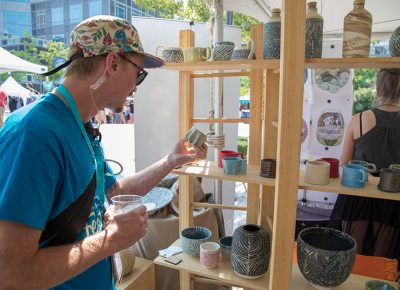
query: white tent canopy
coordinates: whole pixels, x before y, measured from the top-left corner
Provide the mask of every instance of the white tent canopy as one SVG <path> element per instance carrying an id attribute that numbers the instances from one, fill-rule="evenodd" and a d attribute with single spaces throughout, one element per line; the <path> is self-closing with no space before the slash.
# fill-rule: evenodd
<path id="1" fill-rule="evenodd" d="M 47 72 L 47 67 L 29 62 L 20 58 L 16 56 L 4 49 L 0 47 L 0 74 L 3 73 L 16 71 L 20 71 L 36 73 L 42 73 Z"/>
<path id="2" fill-rule="evenodd" d="M 24 101 L 25 104 L 27 99 L 31 94 L 32 96 L 32 92 L 22 86 L 11 76 L 9 76 L 5 82 L 0 86 L 0 89 L 5 92 L 8 96 L 13 95 L 22 97 Z"/>
<path id="3" fill-rule="evenodd" d="M 371 13 L 373 18 L 372 37 L 375 40 L 382 40 L 387 39 L 396 28 L 400 26 L 400 19 L 399 15 L 400 7 L 400 0 L 366 0 L 365 8 Z M 320 14 L 324 17 L 324 37 L 341 37 L 343 26 L 343 21 L 346 14 L 352 10 L 353 0 L 340 1 L 326 0 L 315 0 Z M 272 8 L 282 8 L 281 0 L 224 0 L 224 10 L 240 12 L 258 19 L 264 23 L 270 18 Z"/>

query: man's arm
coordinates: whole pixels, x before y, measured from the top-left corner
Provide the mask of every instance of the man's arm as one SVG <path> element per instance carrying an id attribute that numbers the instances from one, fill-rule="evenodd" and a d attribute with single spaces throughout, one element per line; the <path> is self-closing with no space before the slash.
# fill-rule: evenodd
<path id="1" fill-rule="evenodd" d="M 147 219 L 146 208 L 143 206 L 124 214 L 108 217 L 106 230 L 73 244 L 39 249 L 38 245 L 41 231 L 37 229 L 20 224 L 6 221 L 0 221 L 0 290 L 48 289 L 70 279 L 106 257 L 133 244 L 145 234 L 147 226 Z"/>
<path id="2" fill-rule="evenodd" d="M 175 146 L 173 151 L 168 155 L 152 165 L 137 173 L 120 181 L 117 181 L 111 189 L 107 193 L 108 199 L 116 195 L 127 194 L 144 195 L 150 191 L 154 187 L 169 173 L 176 167 L 189 162 L 192 162 L 198 159 L 205 159 L 207 154 L 207 147 L 205 144 L 200 147 L 186 147 L 186 139 L 181 139 Z"/>

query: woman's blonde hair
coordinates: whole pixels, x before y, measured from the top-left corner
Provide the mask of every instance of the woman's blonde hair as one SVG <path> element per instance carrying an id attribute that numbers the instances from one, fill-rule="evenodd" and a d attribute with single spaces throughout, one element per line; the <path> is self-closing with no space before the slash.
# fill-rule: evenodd
<path id="1" fill-rule="evenodd" d="M 74 45 L 70 47 L 70 49 L 68 57 L 71 58 L 71 56 L 82 53 L 82 57 L 76 59 L 66 68 L 65 75 L 63 76 L 68 76 L 75 75 L 79 77 L 85 77 L 92 74 L 92 73 L 96 71 L 98 65 L 101 61 L 108 54 L 98 55 L 100 56 L 87 57 L 83 57 L 83 55 L 82 50 L 78 47 Z"/>
<path id="2" fill-rule="evenodd" d="M 400 104 L 400 69 L 382 69 L 377 73 L 376 88 L 380 98 L 381 103 L 388 104 L 392 104 L 396 105 Z"/>

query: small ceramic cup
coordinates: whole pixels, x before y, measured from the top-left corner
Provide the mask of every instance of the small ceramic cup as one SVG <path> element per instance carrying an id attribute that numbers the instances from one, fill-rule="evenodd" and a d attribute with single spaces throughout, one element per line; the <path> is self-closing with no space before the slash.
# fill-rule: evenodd
<path id="1" fill-rule="evenodd" d="M 365 290 L 395 290 L 395 288 L 389 284 L 383 281 L 375 280 L 370 280 L 365 283 Z"/>
<path id="2" fill-rule="evenodd" d="M 156 55 L 160 57 L 166 61 L 164 62 L 171 63 L 180 63 L 184 61 L 184 58 L 183 51 L 181 48 L 177 47 L 170 47 L 158 46 L 156 50 Z"/>
<path id="3" fill-rule="evenodd" d="M 365 169 L 360 165 L 353 164 L 343 165 L 343 172 L 341 182 L 342 185 L 349 187 L 357 188 L 361 188 L 365 186 L 365 183 L 367 179 L 367 173 Z"/>
<path id="4" fill-rule="evenodd" d="M 223 165 L 222 161 L 224 157 L 241 157 L 241 159 L 244 159 L 244 155 L 241 153 L 235 151 L 229 150 L 222 150 L 218 152 L 218 167 L 222 168 L 223 166 Z"/>
<path id="5" fill-rule="evenodd" d="M 213 47 L 212 56 L 212 60 L 215 61 L 224 61 L 231 60 L 232 54 L 235 46 L 233 42 L 227 41 L 223 41 L 219 42 L 216 42 Z"/>
<path id="6" fill-rule="evenodd" d="M 327 158 L 322 158 L 319 160 L 327 162 L 330 164 L 330 178 L 338 178 L 339 176 L 339 159 L 334 158 L 330 158 L 326 157 Z"/>
<path id="7" fill-rule="evenodd" d="M 222 258 L 227 260 L 230 261 L 231 257 L 231 249 L 233 236 L 225 236 L 219 239 L 219 244 L 221 248 L 221 256 Z"/>
<path id="8" fill-rule="evenodd" d="M 214 268 L 218 266 L 220 261 L 220 246 L 218 243 L 212 242 L 205 242 L 200 245 L 200 261 L 203 266 L 207 268 Z"/>
<path id="9" fill-rule="evenodd" d="M 317 185 L 325 185 L 329 183 L 330 169 L 330 163 L 324 161 L 320 161 L 317 160 L 313 161 L 307 161 L 306 165 L 305 180 L 306 183 Z"/>
<path id="10" fill-rule="evenodd" d="M 398 170 L 391 168 L 382 168 L 380 172 L 380 177 L 378 187 L 379 190 L 390 192 L 400 192 L 400 170 Z"/>
<path id="11" fill-rule="evenodd" d="M 253 59 L 254 53 L 253 45 L 253 41 L 251 40 L 250 39 L 247 45 L 245 44 L 244 46 L 242 43 L 241 47 L 233 49 L 232 58 L 233 60 L 242 59 Z"/>
<path id="12" fill-rule="evenodd" d="M 184 252 L 189 255 L 194 257 L 198 257 L 200 252 L 200 245 L 205 242 L 209 241 L 212 235 L 212 232 L 208 229 L 209 228 L 193 226 L 195 227 L 190 227 L 183 229 L 180 233 L 180 238 L 181 246 Z"/>
<path id="13" fill-rule="evenodd" d="M 184 61 L 187 62 L 197 62 L 204 61 L 208 60 L 211 56 L 211 49 L 208 47 L 191 47 L 184 50 Z"/>
<path id="14" fill-rule="evenodd" d="M 239 170 L 239 174 L 246 174 L 247 172 L 247 159 L 241 159 L 240 162 Z"/>
<path id="15" fill-rule="evenodd" d="M 241 160 L 243 160 L 239 157 L 224 157 L 222 163 L 223 161 L 223 169 L 225 174 L 228 175 L 236 175 L 240 173 L 241 165 Z"/>
<path id="16" fill-rule="evenodd" d="M 193 127 L 185 134 L 184 138 L 191 144 L 198 147 L 202 146 L 205 141 L 206 141 L 207 137 L 204 133 L 203 133 L 198 129 Z"/>

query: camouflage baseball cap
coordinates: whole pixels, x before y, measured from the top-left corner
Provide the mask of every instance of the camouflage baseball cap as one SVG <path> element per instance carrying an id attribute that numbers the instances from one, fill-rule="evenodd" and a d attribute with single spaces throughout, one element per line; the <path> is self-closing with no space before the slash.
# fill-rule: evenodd
<path id="1" fill-rule="evenodd" d="M 99 15 L 87 19 L 79 23 L 73 30 L 70 37 L 70 44 L 75 45 L 81 49 L 84 54 L 74 55 L 64 64 L 42 75 L 50 75 L 67 66 L 74 60 L 81 57 L 90 57 L 105 54 L 110 52 L 123 53 L 135 52 L 144 56 L 144 68 L 155 68 L 163 66 L 165 63 L 162 59 L 147 53 L 145 53 L 136 28 L 126 20 L 114 16 L 104 15 Z"/>

